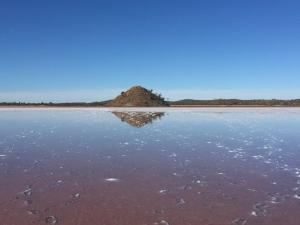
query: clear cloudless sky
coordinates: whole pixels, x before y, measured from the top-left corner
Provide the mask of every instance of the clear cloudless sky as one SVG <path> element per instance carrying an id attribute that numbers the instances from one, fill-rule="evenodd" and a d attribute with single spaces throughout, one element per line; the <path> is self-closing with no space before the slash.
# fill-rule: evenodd
<path id="1" fill-rule="evenodd" d="M 253 0 L 249 1 L 233 0 L 114 0 L 71 0 L 25 0 L 2 0 L 0 4 L 0 101 L 91 101 L 112 98 L 122 90 L 138 84 L 156 90 L 170 99 L 191 98 L 205 99 L 216 98 L 300 98 L 300 0 Z"/>

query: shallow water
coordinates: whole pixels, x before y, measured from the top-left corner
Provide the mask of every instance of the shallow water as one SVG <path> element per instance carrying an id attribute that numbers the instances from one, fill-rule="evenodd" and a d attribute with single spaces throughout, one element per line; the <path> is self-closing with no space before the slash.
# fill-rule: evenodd
<path id="1" fill-rule="evenodd" d="M 0 116 L 0 225 L 56 224 L 75 225 L 205 225 L 298 225 L 300 217 L 300 108 L 231 108 L 165 109 L 161 108 L 143 109 L 8 109 L 1 108 Z"/>

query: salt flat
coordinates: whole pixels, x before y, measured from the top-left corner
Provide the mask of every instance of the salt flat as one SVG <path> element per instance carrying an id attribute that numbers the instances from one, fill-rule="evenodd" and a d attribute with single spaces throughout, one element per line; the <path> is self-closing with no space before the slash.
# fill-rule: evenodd
<path id="1" fill-rule="evenodd" d="M 30 224 L 59 223 L 68 225 L 79 224 L 167 224 L 176 225 L 223 224 L 298 225 L 300 186 L 300 108 L 173 108 L 0 108 L 0 217 L 3 224 Z"/>

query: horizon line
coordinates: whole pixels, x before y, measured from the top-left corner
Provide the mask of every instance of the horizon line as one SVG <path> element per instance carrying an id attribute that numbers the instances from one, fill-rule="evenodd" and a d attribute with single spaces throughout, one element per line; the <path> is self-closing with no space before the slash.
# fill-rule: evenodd
<path id="1" fill-rule="evenodd" d="M 153 88 L 155 93 L 161 93 L 164 98 L 168 101 L 193 100 L 201 100 L 205 101 L 222 99 L 251 100 L 293 100 L 300 99 L 300 90 L 284 89 L 280 90 L 268 89 L 242 89 L 198 89 L 194 88 L 188 89 L 167 89 Z M 65 103 L 84 102 L 88 103 L 95 102 L 101 102 L 111 100 L 118 96 L 123 91 L 128 89 L 125 88 L 111 89 L 92 88 L 88 89 L 79 89 L 57 90 L 34 90 L 30 91 L 26 90 L 20 91 L 10 91 L 0 92 L 0 102 L 20 102 L 37 103 L 46 102 Z"/>

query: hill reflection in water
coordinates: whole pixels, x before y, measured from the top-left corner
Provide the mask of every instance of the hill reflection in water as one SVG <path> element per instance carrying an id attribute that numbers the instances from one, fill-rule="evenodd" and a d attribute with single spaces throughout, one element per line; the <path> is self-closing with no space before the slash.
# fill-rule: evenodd
<path id="1" fill-rule="evenodd" d="M 157 120 L 159 120 L 166 114 L 163 112 L 112 112 L 115 116 L 119 118 L 122 122 L 125 122 L 130 125 L 134 127 L 140 128 L 150 123 L 150 124 Z"/>

